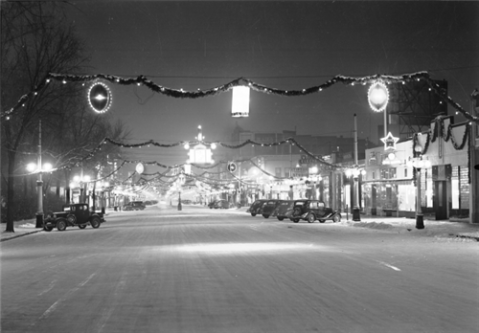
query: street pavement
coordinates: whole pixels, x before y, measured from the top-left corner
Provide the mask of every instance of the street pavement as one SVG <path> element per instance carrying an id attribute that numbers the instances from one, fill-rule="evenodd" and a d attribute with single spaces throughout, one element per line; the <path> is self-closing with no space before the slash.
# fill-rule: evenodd
<path id="1" fill-rule="evenodd" d="M 456 237 L 443 232 L 428 234 L 431 224 L 424 230 L 409 230 L 409 224 L 403 221 L 392 227 L 379 220 L 371 221 L 313 224 L 252 217 L 240 210 L 215 210 L 185 206 L 181 212 L 169 207 L 148 207 L 144 212 L 109 212 L 106 222 L 98 229 L 69 228 L 65 231 L 39 232 L 2 242 L 1 262 L 2 332 L 67 332 L 71 333 L 86 332 L 240 332 L 353 332 L 357 333 L 412 332 L 476 332 L 479 325 L 478 243 L 475 239 Z"/>

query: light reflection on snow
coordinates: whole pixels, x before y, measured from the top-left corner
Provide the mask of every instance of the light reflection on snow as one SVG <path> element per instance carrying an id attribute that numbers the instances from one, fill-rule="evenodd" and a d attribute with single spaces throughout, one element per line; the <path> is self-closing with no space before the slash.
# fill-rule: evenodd
<path id="1" fill-rule="evenodd" d="M 244 253 L 251 252 L 267 252 L 269 251 L 276 252 L 296 250 L 316 250 L 323 247 L 309 243 L 199 243 L 201 244 L 182 245 L 177 247 L 178 252 L 195 253 L 224 254 Z"/>

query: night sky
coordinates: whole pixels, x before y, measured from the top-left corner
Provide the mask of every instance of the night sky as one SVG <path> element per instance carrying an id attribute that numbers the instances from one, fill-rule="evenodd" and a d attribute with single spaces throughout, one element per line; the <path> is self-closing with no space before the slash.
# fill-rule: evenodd
<path id="1" fill-rule="evenodd" d="M 315 2 L 285 1 L 234 2 L 226 1 L 204 2 L 113 1 L 78 1 L 64 7 L 91 57 L 90 67 L 83 73 L 94 74 L 99 73 L 132 77 L 143 75 L 160 85 L 188 90 L 206 89 L 224 84 L 239 77 L 245 77 L 267 86 L 282 89 L 301 89 L 319 85 L 336 75 L 363 76 L 378 74 L 401 74 L 427 70 L 433 79 L 446 79 L 449 85 L 449 95 L 469 112 L 469 95 L 479 84 L 479 2 Z M 199 99 L 178 99 L 154 93 L 144 87 L 111 85 L 114 97 L 109 117 L 121 119 L 131 131 L 131 144 L 151 139 L 164 143 L 193 139 L 200 124 L 207 140 L 229 141 L 231 132 L 236 124 L 247 130 L 258 132 L 279 132 L 296 129 L 298 134 L 325 135 L 352 137 L 354 113 L 358 115 L 359 136 L 377 142 L 377 125 L 382 123 L 384 115 L 371 112 L 367 102 L 367 86 L 350 86 L 338 84 L 319 93 L 306 96 L 288 97 L 251 92 L 250 118 L 231 118 L 231 92 Z M 162 150 L 163 163 L 179 162 L 167 157 L 176 154 Z M 149 153 L 141 157 L 147 160 L 155 160 L 155 153 Z M 458 116 L 456 123 L 465 119 Z"/>

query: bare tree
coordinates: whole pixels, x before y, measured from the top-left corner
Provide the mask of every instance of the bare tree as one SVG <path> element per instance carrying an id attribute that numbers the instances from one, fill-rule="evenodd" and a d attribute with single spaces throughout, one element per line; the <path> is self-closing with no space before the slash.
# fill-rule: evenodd
<path id="1" fill-rule="evenodd" d="M 1 99 L 3 112 L 13 106 L 23 94 L 34 91 L 49 72 L 64 72 L 73 73 L 78 70 L 87 59 L 82 52 L 82 44 L 76 37 L 72 27 L 67 24 L 59 4 L 52 2 L 2 2 L 1 19 Z M 2 196 L 6 188 L 6 207 L 7 231 L 14 232 L 13 222 L 15 181 L 18 171 L 22 169 L 18 162 L 22 159 L 17 157 L 23 152 L 34 152 L 34 138 L 37 132 L 39 119 L 50 119 L 59 106 L 59 101 L 63 100 L 75 95 L 75 91 L 70 87 L 48 86 L 31 99 L 8 120 L 2 121 Z"/>

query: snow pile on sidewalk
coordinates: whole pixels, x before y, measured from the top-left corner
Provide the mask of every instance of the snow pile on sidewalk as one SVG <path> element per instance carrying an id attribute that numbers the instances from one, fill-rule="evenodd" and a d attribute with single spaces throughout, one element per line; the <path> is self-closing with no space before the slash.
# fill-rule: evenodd
<path id="1" fill-rule="evenodd" d="M 356 223 L 352 223 L 351 225 L 355 227 L 364 227 L 372 229 L 377 229 L 381 230 L 390 229 L 394 228 L 394 226 L 390 224 L 382 222 L 358 222 Z"/>
<path id="2" fill-rule="evenodd" d="M 360 227 L 378 230 L 393 231 L 402 234 L 411 234 L 434 237 L 437 238 L 450 238 L 469 239 L 479 241 L 479 225 L 475 225 L 467 223 L 430 221 L 429 219 L 424 222 L 425 229 L 417 229 L 416 226 L 415 220 L 407 219 L 402 220 L 393 220 L 385 222 L 379 221 L 349 222 L 351 221 L 345 222 L 346 225 L 354 227 Z"/>
<path id="3" fill-rule="evenodd" d="M 35 224 L 31 223 L 27 223 L 19 225 L 16 227 L 23 228 L 35 228 L 36 226 Z"/>

